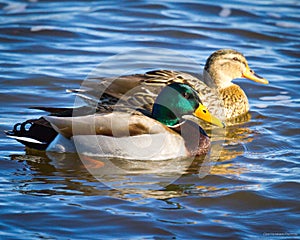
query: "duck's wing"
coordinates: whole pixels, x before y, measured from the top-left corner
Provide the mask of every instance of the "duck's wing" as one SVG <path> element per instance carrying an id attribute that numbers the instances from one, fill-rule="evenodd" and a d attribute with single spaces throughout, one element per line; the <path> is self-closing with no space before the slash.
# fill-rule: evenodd
<path id="1" fill-rule="evenodd" d="M 174 82 L 184 83 L 193 87 L 199 94 L 200 98 L 204 104 L 213 114 L 222 119 L 224 119 L 223 114 L 222 102 L 217 90 L 209 87 L 202 81 L 200 76 L 197 76 L 190 73 L 167 70 L 156 70 L 147 72 L 144 74 L 140 74 L 130 75 L 113 78 L 95 78 L 85 81 L 81 89 L 67 90 L 76 94 L 90 104 L 100 104 L 102 105 L 108 103 L 113 105 L 118 103 L 120 106 L 124 105 L 133 108 L 137 108 L 144 109 L 151 112 L 155 100 L 162 88 Z"/>
<path id="2" fill-rule="evenodd" d="M 118 105 L 118 107 L 127 106 L 125 107 L 135 109 L 139 108 L 151 111 L 153 105 L 155 100 L 163 85 L 156 84 L 152 86 L 147 84 L 147 80 L 149 77 L 145 74 L 136 74 L 134 75 L 129 75 L 116 77 L 104 78 L 90 78 L 84 81 L 79 89 L 68 89 L 66 92 L 73 93 L 77 96 L 83 100 L 90 106 L 96 108 L 100 106 L 102 107 L 106 105 Z"/>
<path id="3" fill-rule="evenodd" d="M 133 114 L 124 112 L 114 112 L 110 113 L 103 113 L 84 116 L 70 117 L 44 116 L 44 118 L 50 123 L 55 131 L 67 138 L 69 138 L 75 135 L 99 135 L 119 137 L 136 136 L 136 135 L 151 134 L 165 133 L 166 132 L 175 134 L 175 132 L 169 129 L 169 128 L 155 120 L 137 112 Z"/>
<path id="4" fill-rule="evenodd" d="M 136 74 L 134 75 L 130 75 L 114 77 L 104 78 L 106 77 L 90 77 L 82 83 L 80 88 L 76 89 L 67 89 L 67 92 L 72 93 L 84 100 L 87 104 L 94 107 L 99 104 L 104 105 L 104 104 L 111 105 L 115 105 L 118 101 L 121 98 L 133 89 L 139 86 L 143 82 L 145 78 L 144 74 Z"/>

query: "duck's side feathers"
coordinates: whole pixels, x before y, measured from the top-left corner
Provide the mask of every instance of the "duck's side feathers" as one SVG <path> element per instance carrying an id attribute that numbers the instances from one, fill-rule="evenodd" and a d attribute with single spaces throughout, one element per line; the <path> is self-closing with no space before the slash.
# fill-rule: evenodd
<path id="1" fill-rule="evenodd" d="M 189 156 L 185 147 L 184 142 L 182 137 L 165 132 L 166 133 L 150 134 L 146 134 L 133 136 L 115 137 L 100 135 L 83 135 L 73 136 L 72 139 L 75 143 L 77 151 L 81 154 L 102 157 L 115 157 L 124 159 L 147 160 L 165 160 Z"/>
<path id="2" fill-rule="evenodd" d="M 60 133 L 48 147 L 46 151 L 65 152 L 77 152 L 86 155 L 102 157 L 114 157 L 127 159 L 146 160 L 163 160 L 189 156 L 189 153 L 186 148 L 184 140 L 179 134 L 163 125 L 155 120 L 144 116 L 136 115 L 131 115 L 123 113 L 113 113 L 109 114 L 102 114 L 93 116 L 77 117 L 72 118 L 46 117 L 51 123 L 54 128 Z"/>
<path id="3" fill-rule="evenodd" d="M 157 121 L 151 118 L 145 116 L 141 114 L 133 114 L 118 112 L 114 112 L 107 114 L 97 114 L 85 116 L 75 117 L 64 117 L 46 116 L 45 119 L 50 122 L 52 126 L 56 131 L 64 136 L 64 137 L 69 138 L 75 135 L 101 135 L 118 137 L 131 136 L 146 134 L 154 134 L 168 132 L 172 131 Z"/>

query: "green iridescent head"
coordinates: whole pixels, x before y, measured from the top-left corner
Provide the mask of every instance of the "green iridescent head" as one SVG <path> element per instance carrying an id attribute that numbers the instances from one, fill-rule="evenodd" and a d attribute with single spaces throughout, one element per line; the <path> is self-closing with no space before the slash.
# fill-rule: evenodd
<path id="1" fill-rule="evenodd" d="M 190 86 L 186 84 L 180 83 L 173 83 L 162 89 L 162 90 L 156 99 L 152 111 L 152 117 L 162 123 L 168 126 L 173 126 L 181 122 L 182 117 L 185 115 L 192 115 L 204 120 L 208 122 L 219 126 L 224 128 L 224 124 L 218 119 L 210 114 L 206 107 L 202 103 L 199 97 L 197 92 Z"/>

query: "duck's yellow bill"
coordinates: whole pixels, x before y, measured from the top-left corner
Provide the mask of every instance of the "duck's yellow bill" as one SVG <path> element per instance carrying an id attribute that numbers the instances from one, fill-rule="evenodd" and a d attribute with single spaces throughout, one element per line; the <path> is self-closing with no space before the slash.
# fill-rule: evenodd
<path id="1" fill-rule="evenodd" d="M 195 110 L 194 115 L 195 116 L 207 122 L 218 126 L 224 128 L 225 126 L 225 124 L 219 119 L 211 114 L 205 106 L 201 104 L 199 104 L 198 108 Z"/>
<path id="2" fill-rule="evenodd" d="M 255 73 L 254 71 L 247 66 L 246 70 L 243 73 L 242 77 L 252 80 L 256 82 L 264 84 L 268 84 L 269 83 L 268 80 L 256 74 Z"/>

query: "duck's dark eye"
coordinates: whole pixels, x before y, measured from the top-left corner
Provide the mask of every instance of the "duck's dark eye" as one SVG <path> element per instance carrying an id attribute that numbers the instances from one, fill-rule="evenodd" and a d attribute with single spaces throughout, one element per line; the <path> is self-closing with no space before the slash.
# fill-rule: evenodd
<path id="1" fill-rule="evenodd" d="M 185 92 L 181 95 L 186 99 L 190 99 L 191 95 L 189 93 Z"/>
<path id="2" fill-rule="evenodd" d="M 234 57 L 233 59 L 234 61 L 238 61 L 240 60 L 236 57 Z"/>

